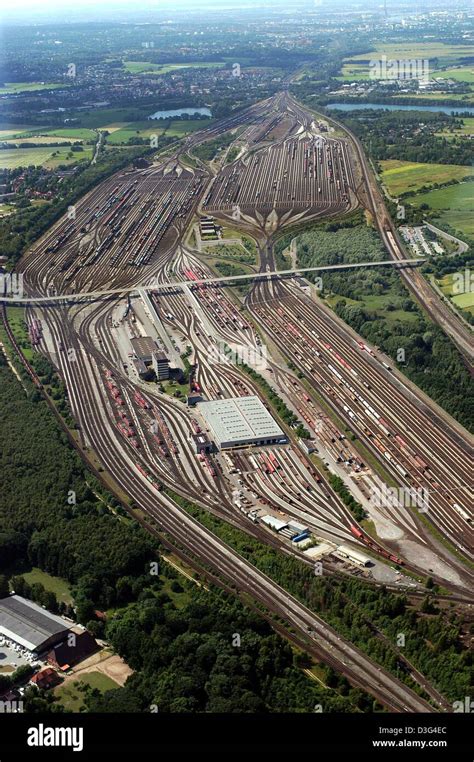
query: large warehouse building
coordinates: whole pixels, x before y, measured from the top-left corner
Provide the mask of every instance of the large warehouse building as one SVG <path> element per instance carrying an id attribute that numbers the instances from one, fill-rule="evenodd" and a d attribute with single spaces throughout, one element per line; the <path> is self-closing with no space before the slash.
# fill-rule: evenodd
<path id="1" fill-rule="evenodd" d="M 11 595 L 0 600 L 0 634 L 30 651 L 40 653 L 46 650 L 64 638 L 70 629 L 66 621 L 50 613 L 34 603 L 18 595 Z"/>
<path id="2" fill-rule="evenodd" d="M 286 436 L 257 396 L 246 396 L 198 403 L 197 408 L 202 415 L 212 433 L 212 437 L 218 449 L 223 449 L 249 445 L 265 445 L 286 442 Z"/>

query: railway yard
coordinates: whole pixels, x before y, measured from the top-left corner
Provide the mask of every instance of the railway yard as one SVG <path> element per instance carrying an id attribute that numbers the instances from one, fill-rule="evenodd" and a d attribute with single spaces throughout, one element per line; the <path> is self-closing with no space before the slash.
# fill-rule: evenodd
<path id="1" fill-rule="evenodd" d="M 469 601 L 472 584 L 472 442 L 466 431 L 409 382 L 377 348 L 368 345 L 315 296 L 302 290 L 294 279 L 257 278 L 243 295 L 227 284 L 205 283 L 216 275 L 192 244 L 189 231 L 203 213 L 253 236 L 258 254 L 257 275 L 277 271 L 273 249 L 275 234 L 288 225 L 365 206 L 371 192 L 364 187 L 363 168 L 348 138 L 336 136 L 327 121 L 314 117 L 284 92 L 187 137 L 175 153 L 143 169 L 127 169 L 106 180 L 80 200 L 19 262 L 27 296 L 39 297 L 148 284 L 160 286 L 131 296 L 119 293 L 101 299 L 27 306 L 25 314 L 33 350 L 49 357 L 65 382 L 83 453 L 93 453 L 118 486 L 169 539 L 290 624 L 310 650 L 395 711 L 445 711 L 445 701 L 419 674 L 416 678 L 428 698 L 422 698 L 339 635 L 321 619 L 189 515 L 173 498 L 174 492 L 272 547 L 312 566 L 321 560 L 326 574 L 354 574 L 371 583 L 421 593 L 427 576 L 462 601 Z M 199 402 L 257 396 L 285 433 L 280 443 L 217 448 Z M 193 159 L 194 148 L 229 132 L 235 136 L 235 158 L 226 164 L 227 146 L 209 163 Z M 359 522 L 330 482 L 336 475 L 360 504 L 368 520 Z M 135 350 L 139 339 L 151 341 L 150 357 Z M 396 240 L 389 229 L 385 244 L 395 260 Z M 275 398 L 284 405 L 292 420 L 281 420 Z M 163 378 L 156 355 L 167 355 Z M 309 432 L 311 440 L 297 435 L 298 424 Z"/>

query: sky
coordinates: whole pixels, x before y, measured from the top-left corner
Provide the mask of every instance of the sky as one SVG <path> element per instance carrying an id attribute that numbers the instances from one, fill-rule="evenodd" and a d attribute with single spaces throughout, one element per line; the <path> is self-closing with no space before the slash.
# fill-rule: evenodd
<path id="1" fill-rule="evenodd" d="M 168 16 L 174 12 L 192 9 L 202 13 L 208 8 L 216 10 L 246 8 L 253 9 L 269 7 L 286 9 L 297 6 L 312 9 L 325 6 L 330 8 L 336 6 L 342 7 L 346 6 L 373 7 L 379 4 L 384 0 L 136 0 L 132 2 L 125 0 L 16 0 L 2 0 L 0 8 L 0 22 L 19 21 L 27 24 L 31 23 L 51 21 L 60 22 L 64 21 L 113 20 L 159 18 L 161 14 Z"/>

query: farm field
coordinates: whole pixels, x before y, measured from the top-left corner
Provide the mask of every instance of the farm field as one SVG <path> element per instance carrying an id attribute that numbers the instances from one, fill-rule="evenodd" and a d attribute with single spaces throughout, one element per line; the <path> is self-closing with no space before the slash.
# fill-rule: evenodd
<path id="1" fill-rule="evenodd" d="M 130 138 L 138 137 L 141 138 L 148 138 L 152 135 L 161 136 L 164 131 L 163 127 L 156 126 L 150 121 L 141 121 L 137 122 L 130 122 L 116 130 L 114 129 L 107 138 L 107 142 L 112 145 L 127 143 Z"/>
<path id="2" fill-rule="evenodd" d="M 441 223 L 446 222 L 462 234 L 463 233 L 470 235 L 474 235 L 474 181 L 468 181 L 445 188 L 431 191 L 417 195 L 415 201 L 416 205 L 424 203 L 428 204 L 432 209 L 440 212 L 438 219 Z"/>
<path id="3" fill-rule="evenodd" d="M 427 59 L 431 77 L 436 76 L 456 79 L 459 81 L 474 82 L 474 76 L 471 65 L 456 69 L 452 68 L 457 64 L 461 64 L 463 57 L 474 56 L 474 45 L 452 45 L 439 42 L 412 42 L 386 43 L 380 42 L 369 52 L 352 56 L 344 60 L 342 70 L 338 79 L 346 81 L 354 81 L 368 78 L 370 69 L 369 62 L 378 59 L 384 54 L 388 60 L 396 60 Z M 433 63 L 433 58 L 437 58 L 438 67 L 445 66 L 447 70 L 435 71 Z M 432 97 L 432 94 L 426 93 L 420 97 Z"/>
<path id="4" fill-rule="evenodd" d="M 409 191 L 415 191 L 424 186 L 436 183 L 443 183 L 453 180 L 461 180 L 466 177 L 474 174 L 473 168 L 464 166 L 406 162 L 395 160 L 379 161 L 382 168 L 382 181 L 387 187 L 391 195 L 398 196 Z M 450 188 L 439 191 L 445 193 Z"/>
<path id="5" fill-rule="evenodd" d="M 462 58 L 474 55 L 474 45 L 470 44 L 465 45 L 449 44 L 441 42 L 411 42 L 389 43 L 381 42 L 376 44 L 374 50 L 365 53 L 352 56 L 346 61 L 369 61 L 377 55 L 386 55 L 389 59 L 435 58 L 439 59 L 439 65 L 446 65 L 445 60 L 452 65 Z"/>
<path id="6" fill-rule="evenodd" d="M 92 148 L 86 148 L 81 152 L 76 152 L 69 156 L 70 150 L 68 147 L 58 148 L 49 148 L 46 146 L 42 147 L 19 149 L 10 149 L 0 150 L 0 168 L 13 169 L 22 166 L 43 166 L 47 168 L 54 168 L 62 164 L 67 164 L 76 163 L 81 160 L 86 159 L 90 160 L 92 157 Z"/>
<path id="7" fill-rule="evenodd" d="M 175 120 L 171 122 L 169 127 L 166 131 L 167 136 L 171 137 L 184 135 L 207 127 L 215 120 L 209 119 L 198 119 L 196 120 L 190 119 L 188 120 Z"/>
<path id="8" fill-rule="evenodd" d="M 405 94 L 402 96 L 396 96 L 392 99 L 394 103 L 402 99 L 407 99 L 415 101 L 423 99 L 428 101 L 439 102 L 443 105 L 446 100 L 447 102 L 454 101 L 460 112 L 462 112 L 462 105 L 470 106 L 474 105 L 474 93 L 464 94 L 434 92 L 426 92 L 424 93 L 415 93 Z"/>
<path id="9" fill-rule="evenodd" d="M 437 71 L 433 72 L 432 76 L 437 78 L 450 79 L 461 82 L 474 83 L 474 70 L 473 66 L 460 66 L 462 67 L 451 68 L 441 71 Z"/>
<path id="10" fill-rule="evenodd" d="M 108 108 L 91 110 L 89 113 L 85 112 L 81 112 L 78 126 L 82 128 L 95 129 L 107 129 L 108 125 L 113 126 L 118 125 L 118 128 L 136 121 L 146 119 L 149 113 L 153 113 L 153 105 L 144 112 L 142 110 L 128 107 L 120 108 Z"/>
<path id="11" fill-rule="evenodd" d="M 22 134 L 29 134 L 32 130 L 32 126 L 0 123 L 0 140 L 9 139 L 7 138 L 15 137 Z M 41 128 L 36 128 L 35 128 L 37 132 Z"/>
<path id="12" fill-rule="evenodd" d="M 210 124 L 211 120 L 188 120 L 175 120 L 170 122 L 162 120 L 156 121 L 146 120 L 135 122 L 122 123 L 118 128 L 112 130 L 106 141 L 112 145 L 117 145 L 127 143 L 129 139 L 135 137 L 148 138 L 152 135 L 160 136 L 164 134 L 169 137 L 180 137 L 200 129 L 202 129 Z"/>
<path id="13" fill-rule="evenodd" d="M 69 127 L 67 128 L 48 128 L 48 129 L 39 131 L 38 134 L 63 138 L 70 138 L 76 140 L 96 140 L 97 136 L 94 130 L 86 128 L 77 128 Z"/>
<path id="14" fill-rule="evenodd" d="M 453 274 L 448 274 L 438 281 L 438 285 L 446 296 L 450 297 L 453 302 L 461 309 L 474 314 L 474 291 L 468 291 L 465 293 L 453 293 Z"/>
<path id="15" fill-rule="evenodd" d="M 63 88 L 69 86 L 68 84 L 60 83 L 5 83 L 5 87 L 0 87 L 0 95 L 16 93 L 21 92 Z"/>
<path id="16" fill-rule="evenodd" d="M 124 68 L 131 73 L 136 74 L 140 74 L 144 73 L 149 74 L 165 74 L 176 70 L 188 68 L 222 68 L 225 64 L 221 62 L 203 62 L 183 63 L 159 64 L 147 62 L 123 61 Z"/>
<path id="17" fill-rule="evenodd" d="M 342 68 L 341 75 L 335 78 L 342 81 L 349 82 L 361 80 L 365 80 L 369 78 L 369 71 L 370 71 L 368 63 L 355 63 L 352 62 L 348 63 L 344 63 Z"/>
<path id="18" fill-rule="evenodd" d="M 67 141 L 70 145 L 75 141 L 71 138 L 63 136 L 43 135 L 36 135 L 34 136 L 21 136 L 11 139 L 3 139 L 2 142 L 13 145 L 20 144 L 29 144 L 38 145 L 36 144 L 47 145 Z"/>

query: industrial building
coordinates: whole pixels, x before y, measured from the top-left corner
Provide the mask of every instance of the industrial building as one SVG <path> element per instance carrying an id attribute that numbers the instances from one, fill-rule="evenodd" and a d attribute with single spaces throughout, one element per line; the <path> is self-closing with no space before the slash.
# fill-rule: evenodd
<path id="1" fill-rule="evenodd" d="M 165 380 L 169 379 L 170 375 L 169 362 L 168 357 L 164 353 L 159 351 L 154 351 L 152 357 L 152 366 L 158 381 Z"/>
<path id="2" fill-rule="evenodd" d="M 206 435 L 202 433 L 193 433 L 191 436 L 191 442 L 193 449 L 196 454 L 208 453 L 212 452 L 212 444 Z"/>
<path id="3" fill-rule="evenodd" d="M 373 561 L 368 557 L 364 555 L 356 550 L 354 550 L 348 546 L 342 545 L 341 544 L 333 554 L 342 559 L 347 560 L 352 563 L 358 566 L 365 567 L 373 565 Z"/>
<path id="4" fill-rule="evenodd" d="M 212 438 L 219 449 L 233 448 L 248 445 L 267 445 L 287 442 L 286 436 L 257 396 L 248 396 L 210 401 L 198 402 L 198 408 L 212 434 Z"/>
<path id="5" fill-rule="evenodd" d="M 0 600 L 0 634 L 29 651 L 39 653 L 53 646 L 67 636 L 70 628 L 65 620 L 48 612 L 36 604 L 18 595 L 11 595 Z"/>
<path id="6" fill-rule="evenodd" d="M 202 236 L 217 238 L 217 229 L 215 223 L 214 217 L 210 216 L 204 216 L 200 218 L 200 232 Z"/>
<path id="7" fill-rule="evenodd" d="M 131 338 L 131 343 L 134 353 L 139 360 L 146 364 L 151 364 L 153 353 L 157 351 L 157 346 L 154 340 L 150 337 L 144 336 L 145 337 Z"/>

